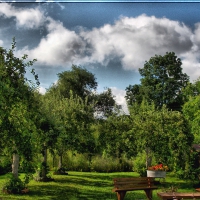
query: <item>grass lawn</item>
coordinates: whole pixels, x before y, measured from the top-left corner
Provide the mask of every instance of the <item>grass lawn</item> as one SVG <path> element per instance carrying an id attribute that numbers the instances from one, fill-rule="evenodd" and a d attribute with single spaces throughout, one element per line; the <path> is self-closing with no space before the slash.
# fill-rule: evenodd
<path id="1" fill-rule="evenodd" d="M 52 182 L 37 182 L 33 180 L 29 183 L 28 187 L 30 191 L 26 194 L 20 195 L 11 195 L 3 194 L 2 191 L 3 184 L 5 183 L 7 175 L 0 176 L 0 200 L 18 199 L 21 200 L 79 200 L 77 199 L 86 200 L 116 200 L 116 193 L 112 192 L 113 185 L 112 180 L 115 177 L 138 177 L 138 174 L 134 172 L 103 173 L 87 172 L 69 172 L 69 175 L 51 175 L 56 180 Z M 157 192 L 161 191 L 165 188 L 166 189 L 173 185 L 177 185 L 180 192 L 194 192 L 193 183 L 185 181 L 182 181 L 173 177 L 173 175 L 168 172 L 164 183 L 161 179 L 161 184 L 158 185 L 159 189 L 153 191 L 153 199 L 158 200 Z M 146 199 L 144 191 L 134 191 L 130 192 L 127 192 L 125 200 L 137 200 Z"/>

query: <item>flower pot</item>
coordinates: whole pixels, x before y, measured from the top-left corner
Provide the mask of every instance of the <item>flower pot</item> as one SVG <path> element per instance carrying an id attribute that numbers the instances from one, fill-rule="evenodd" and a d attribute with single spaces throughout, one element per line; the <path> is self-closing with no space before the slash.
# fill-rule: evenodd
<path id="1" fill-rule="evenodd" d="M 161 178 L 165 178 L 166 176 L 166 171 L 156 170 L 147 170 L 147 177 Z"/>

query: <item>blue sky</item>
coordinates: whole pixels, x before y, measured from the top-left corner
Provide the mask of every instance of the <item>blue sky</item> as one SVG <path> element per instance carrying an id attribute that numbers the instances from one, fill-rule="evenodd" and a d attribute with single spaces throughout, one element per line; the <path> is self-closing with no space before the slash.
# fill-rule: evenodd
<path id="1" fill-rule="evenodd" d="M 84 3 L 76 2 L 54 2 L 31 1 L 27 2 L 21 1 L 21 3 L 0 1 L 0 46 L 9 49 L 14 36 L 17 42 L 17 48 L 16 55 L 21 57 L 24 53 L 28 54 L 30 59 L 36 58 L 38 60 L 34 67 L 39 76 L 41 84 L 40 91 L 44 93 L 46 88 L 57 81 L 57 74 L 66 70 L 70 70 L 72 64 L 80 65 L 95 74 L 99 86 L 98 91 L 103 91 L 105 87 L 111 88 L 119 104 L 125 105 L 124 94 L 125 96 L 125 88 L 131 85 L 140 83 L 140 77 L 138 72 L 138 68 L 142 68 L 146 60 L 148 60 L 156 54 L 163 55 L 167 52 L 174 51 L 182 60 L 183 71 L 189 75 L 191 81 L 196 80 L 200 75 L 200 16 L 199 12 L 200 8 L 200 3 L 196 2 L 181 3 L 179 2 L 130 2 L 103 2 L 99 3 L 91 2 Z"/>

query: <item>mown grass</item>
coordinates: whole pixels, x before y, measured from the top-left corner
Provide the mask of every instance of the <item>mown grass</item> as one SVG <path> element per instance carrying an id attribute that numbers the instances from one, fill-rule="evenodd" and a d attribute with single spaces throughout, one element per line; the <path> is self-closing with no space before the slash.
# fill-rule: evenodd
<path id="1" fill-rule="evenodd" d="M 0 176 L 0 189 L 1 187 L 0 196 L 0 200 L 18 199 L 23 200 L 80 200 L 78 199 L 85 200 L 116 200 L 116 194 L 112 190 L 113 186 L 112 179 L 115 177 L 138 177 L 138 174 L 134 172 L 103 173 L 87 172 L 69 172 L 69 175 L 55 175 L 51 176 L 56 180 L 52 182 L 37 182 L 33 180 L 29 183 L 28 187 L 30 191 L 26 194 L 20 195 L 13 195 L 3 194 L 2 191 L 3 184 L 4 184 L 8 175 Z M 153 195 L 153 200 L 158 200 L 157 192 L 168 189 L 171 185 L 178 185 L 178 191 L 185 192 L 194 192 L 193 183 L 189 181 L 185 181 L 174 178 L 173 174 L 168 173 L 165 181 L 160 180 L 161 184 L 158 185 L 158 190 L 154 190 Z M 125 200 L 133 200 L 146 199 L 145 196 L 144 191 L 134 191 L 132 192 L 127 192 Z"/>

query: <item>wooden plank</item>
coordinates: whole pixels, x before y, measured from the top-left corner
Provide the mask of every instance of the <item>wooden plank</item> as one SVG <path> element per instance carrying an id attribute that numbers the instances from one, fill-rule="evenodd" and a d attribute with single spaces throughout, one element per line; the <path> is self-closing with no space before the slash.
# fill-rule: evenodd
<path id="1" fill-rule="evenodd" d="M 138 181 L 148 181 L 146 180 L 150 181 L 154 181 L 154 178 L 152 177 L 136 177 L 134 178 L 115 178 L 112 180 L 117 181 L 124 181 L 122 180 L 127 181 L 131 180 Z"/>
<path id="2" fill-rule="evenodd" d="M 156 194 L 162 199 L 174 199 L 172 198 L 181 199 L 195 199 L 193 198 L 197 199 L 200 199 L 200 193 L 198 192 L 191 193 L 187 193 L 171 192 L 161 192 Z"/>
<path id="3" fill-rule="evenodd" d="M 115 188 L 112 190 L 116 192 L 119 191 L 128 191 L 141 190 L 150 190 L 159 189 L 157 187 L 153 187 L 149 188 L 141 187 L 142 188 L 137 187 L 139 188 L 121 188 L 117 189 L 119 188 Z"/>

